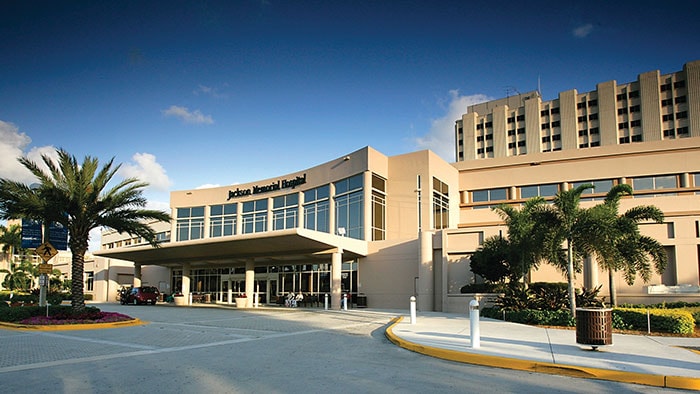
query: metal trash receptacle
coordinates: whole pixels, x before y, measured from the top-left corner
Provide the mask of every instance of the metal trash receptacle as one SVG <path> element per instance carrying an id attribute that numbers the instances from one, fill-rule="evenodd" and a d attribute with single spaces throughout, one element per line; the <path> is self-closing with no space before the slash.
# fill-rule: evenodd
<path id="1" fill-rule="evenodd" d="M 576 341 L 578 344 L 589 345 L 595 349 L 599 346 L 608 345 L 612 345 L 612 309 L 608 308 L 576 308 Z"/>

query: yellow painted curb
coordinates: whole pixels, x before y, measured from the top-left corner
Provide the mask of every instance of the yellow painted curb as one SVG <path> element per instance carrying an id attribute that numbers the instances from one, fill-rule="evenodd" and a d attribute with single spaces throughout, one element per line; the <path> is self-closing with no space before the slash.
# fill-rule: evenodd
<path id="1" fill-rule="evenodd" d="M 80 330 L 115 328 L 119 328 L 140 325 L 148 324 L 148 322 L 141 321 L 140 319 L 133 319 L 133 320 L 105 323 L 77 324 L 53 325 L 40 325 L 18 324 L 4 322 L 0 322 L 0 328 L 23 331 L 57 331 Z"/>
<path id="2" fill-rule="evenodd" d="M 401 339 L 393 333 L 393 327 L 402 321 L 403 317 L 393 318 L 384 335 L 392 342 L 398 346 L 419 353 L 434 357 L 453 361 L 491 367 L 559 375 L 582 378 L 588 378 L 669 388 L 692 390 L 700 390 L 700 378 L 657 375 L 584 367 L 533 361 L 487 355 L 468 353 L 454 350 L 437 348 L 418 344 Z"/>

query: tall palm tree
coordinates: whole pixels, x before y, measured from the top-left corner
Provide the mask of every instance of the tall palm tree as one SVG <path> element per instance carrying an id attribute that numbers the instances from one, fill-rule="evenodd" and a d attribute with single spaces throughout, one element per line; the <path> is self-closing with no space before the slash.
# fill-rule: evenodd
<path id="1" fill-rule="evenodd" d="M 509 256 L 508 260 L 511 270 L 521 278 L 524 285 L 527 286 L 527 275 L 530 270 L 537 267 L 542 257 L 542 247 L 544 232 L 540 232 L 534 231 L 536 225 L 534 213 L 547 203 L 543 197 L 535 197 L 526 201 L 520 210 L 504 203 L 493 208 L 504 221 L 508 229 L 507 235 L 509 250 Z"/>
<path id="2" fill-rule="evenodd" d="M 613 307 L 617 305 L 616 289 L 614 279 L 614 272 L 622 270 L 627 284 L 632 285 L 638 273 L 645 282 L 649 281 L 652 270 L 649 261 L 653 262 L 656 272 L 663 273 L 667 263 L 667 256 L 662 245 L 655 239 L 640 234 L 638 224 L 643 221 L 653 221 L 657 223 L 663 223 L 664 215 L 660 209 L 654 206 L 636 206 L 621 214 L 619 212 L 619 201 L 624 196 L 633 194 L 632 186 L 625 184 L 615 185 L 607 194 L 604 203 L 591 208 L 607 218 L 603 221 L 608 224 L 604 232 L 604 241 L 596 245 L 596 252 L 597 260 L 601 267 L 608 271 L 608 275 L 611 303 Z"/>
<path id="3" fill-rule="evenodd" d="M 596 225 L 597 218 L 586 209 L 580 207 L 581 194 L 587 190 L 595 187 L 591 184 L 584 184 L 572 189 L 558 192 L 551 205 L 541 205 L 535 213 L 536 226 L 534 231 L 543 233 L 544 247 L 544 257 L 547 261 L 566 273 L 567 277 L 569 302 L 572 315 L 576 314 L 576 295 L 574 286 L 575 272 L 580 271 L 581 261 L 584 256 L 588 255 L 593 251 L 592 247 L 600 238 L 599 234 L 601 226 Z M 561 247 L 564 243 L 566 247 L 566 253 L 563 257 Z"/>
<path id="4" fill-rule="evenodd" d="M 108 189 L 108 185 L 121 165 L 113 166 L 114 157 L 101 168 L 97 158 L 86 156 L 81 164 L 65 150 L 59 149 L 57 164 L 47 155 L 42 155 L 42 160 L 48 168 L 47 173 L 34 162 L 24 157 L 17 159 L 39 180 L 39 186 L 35 188 L 7 179 L 0 179 L 0 219 L 27 218 L 44 221 L 44 223 L 56 222 L 62 224 L 68 231 L 70 248 L 72 255 L 72 297 L 71 304 L 74 309 L 81 309 L 85 308 L 83 275 L 84 271 L 84 256 L 88 249 L 89 233 L 93 228 L 104 227 L 144 238 L 154 247 L 158 246 L 154 230 L 146 224 L 146 220 L 170 221 L 170 217 L 167 213 L 155 210 L 143 209 L 146 203 L 141 191 L 149 184 L 134 178 L 125 179 Z"/>

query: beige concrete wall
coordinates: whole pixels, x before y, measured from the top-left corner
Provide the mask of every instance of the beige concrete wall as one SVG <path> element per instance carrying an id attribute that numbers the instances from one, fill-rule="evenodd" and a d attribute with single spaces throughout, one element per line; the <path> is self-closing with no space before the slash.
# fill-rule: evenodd
<path id="1" fill-rule="evenodd" d="M 419 252 L 418 240 L 413 240 L 373 242 L 368 257 L 361 259 L 359 263 L 360 279 L 358 284 L 359 290 L 367 295 L 369 308 L 409 308 L 409 299 L 414 293 L 414 287 L 415 279 L 418 275 L 417 257 Z"/>

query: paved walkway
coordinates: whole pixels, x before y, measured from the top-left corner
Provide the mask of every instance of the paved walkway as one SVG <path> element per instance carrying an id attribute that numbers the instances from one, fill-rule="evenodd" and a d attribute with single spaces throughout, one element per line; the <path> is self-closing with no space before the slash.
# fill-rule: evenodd
<path id="1" fill-rule="evenodd" d="M 402 316 L 387 329 L 387 337 L 396 344 L 407 349 L 435 357 L 466 363 L 537 372 L 641 384 L 682 389 L 700 390 L 700 353 L 687 349 L 692 347 L 700 351 L 700 338 L 667 337 L 613 334 L 613 346 L 601 346 L 595 351 L 589 346 L 576 344 L 576 330 L 543 328 L 482 318 L 479 325 L 480 339 L 478 348 L 472 348 L 470 333 L 470 320 L 463 315 L 442 313 L 425 312 L 418 314 L 415 324 L 411 324 L 409 315 Z"/>

